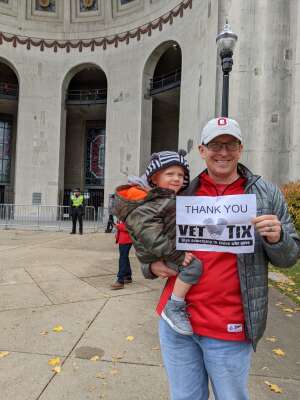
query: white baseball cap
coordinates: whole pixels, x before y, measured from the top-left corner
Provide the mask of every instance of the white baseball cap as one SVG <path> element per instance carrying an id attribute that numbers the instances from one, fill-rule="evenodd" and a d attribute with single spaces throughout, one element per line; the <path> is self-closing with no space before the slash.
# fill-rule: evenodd
<path id="1" fill-rule="evenodd" d="M 232 136 L 239 140 L 242 144 L 242 139 L 241 130 L 239 124 L 235 120 L 224 117 L 219 117 L 211 120 L 205 125 L 201 133 L 200 138 L 200 143 L 205 145 L 218 136 L 227 134 Z"/>

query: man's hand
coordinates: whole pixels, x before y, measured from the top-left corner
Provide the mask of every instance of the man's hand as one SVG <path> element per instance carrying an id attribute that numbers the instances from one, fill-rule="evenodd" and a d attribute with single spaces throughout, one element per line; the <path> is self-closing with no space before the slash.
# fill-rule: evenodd
<path id="1" fill-rule="evenodd" d="M 187 266 L 191 263 L 191 261 L 195 258 L 192 253 L 188 252 L 186 252 L 185 255 L 185 257 L 182 263 L 182 266 L 186 267 Z"/>
<path id="2" fill-rule="evenodd" d="M 166 278 L 174 276 L 178 275 L 177 274 L 175 271 L 167 267 L 165 263 L 162 261 L 156 261 L 151 264 L 151 270 L 153 274 L 161 278 Z"/>
<path id="3" fill-rule="evenodd" d="M 255 218 L 251 221 L 254 225 L 256 229 L 262 237 L 263 236 L 270 243 L 275 243 L 279 242 L 281 234 L 281 223 L 278 219 L 276 215 L 262 215 L 260 216 Z"/>

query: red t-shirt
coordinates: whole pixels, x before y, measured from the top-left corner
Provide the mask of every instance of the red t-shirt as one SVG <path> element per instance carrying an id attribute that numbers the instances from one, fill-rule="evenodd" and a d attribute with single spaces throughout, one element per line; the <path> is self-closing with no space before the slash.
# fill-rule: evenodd
<path id="1" fill-rule="evenodd" d="M 192 286 L 186 297 L 190 319 L 194 332 L 199 335 L 210 337 L 218 339 L 242 341 L 246 339 L 244 329 L 245 323 L 237 265 L 237 255 L 228 253 L 201 251 L 196 251 L 192 253 L 203 263 L 203 272 L 198 283 Z M 201 196 L 211 196 L 224 195 L 243 194 L 244 190 L 245 178 L 239 178 L 234 182 L 229 185 L 223 185 L 215 184 L 211 178 L 204 172 L 201 176 L 201 185 L 195 194 Z M 166 303 L 171 295 L 176 277 L 169 278 L 163 291 L 156 311 L 160 314 Z"/>

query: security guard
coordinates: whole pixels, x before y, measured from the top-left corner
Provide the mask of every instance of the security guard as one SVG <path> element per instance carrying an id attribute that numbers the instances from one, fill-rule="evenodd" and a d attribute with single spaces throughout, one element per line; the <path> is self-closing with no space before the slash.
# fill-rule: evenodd
<path id="1" fill-rule="evenodd" d="M 80 189 L 76 187 L 70 197 L 70 213 L 72 217 L 72 232 L 69 233 L 72 234 L 76 234 L 76 228 L 77 218 L 79 222 L 79 234 L 83 235 L 83 225 L 84 203 L 84 196 L 80 193 Z"/>

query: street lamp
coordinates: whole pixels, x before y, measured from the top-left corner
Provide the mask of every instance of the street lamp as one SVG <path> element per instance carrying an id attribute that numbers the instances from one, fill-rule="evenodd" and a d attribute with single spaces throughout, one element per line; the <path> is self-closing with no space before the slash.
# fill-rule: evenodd
<path id="1" fill-rule="evenodd" d="M 238 38 L 236 34 L 232 32 L 227 20 L 222 32 L 217 35 L 216 41 L 218 48 L 219 55 L 221 59 L 221 63 L 223 72 L 223 80 L 222 103 L 222 115 L 220 116 L 228 117 L 229 88 L 229 75 L 232 69 L 233 61 L 232 57 L 233 55 L 233 50 Z"/>

